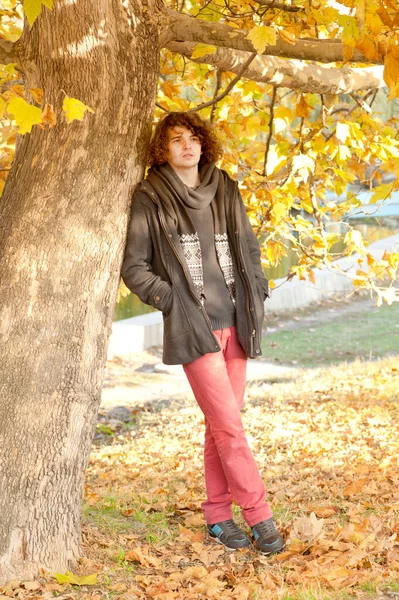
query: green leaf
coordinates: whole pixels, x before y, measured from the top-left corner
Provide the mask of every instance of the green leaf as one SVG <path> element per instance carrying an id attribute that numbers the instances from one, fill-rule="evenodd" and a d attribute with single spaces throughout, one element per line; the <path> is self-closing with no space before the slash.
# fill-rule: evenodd
<path id="1" fill-rule="evenodd" d="M 8 103 L 7 112 L 13 116 L 18 128 L 18 133 L 23 134 L 31 131 L 33 125 L 40 123 L 42 122 L 41 113 L 42 113 L 41 109 L 30 104 L 20 97 L 16 96 Z"/>
<path id="2" fill-rule="evenodd" d="M 275 30 L 271 27 L 265 26 L 261 26 L 259 27 L 255 27 L 248 33 L 247 38 L 251 41 L 254 48 L 259 54 L 263 53 L 268 45 L 274 46 L 276 44 L 277 34 Z"/>
<path id="3" fill-rule="evenodd" d="M 63 110 L 67 120 L 69 123 L 75 120 L 82 120 L 86 111 L 94 113 L 94 110 L 79 100 L 65 96 L 63 103 Z"/>
<path id="4" fill-rule="evenodd" d="M 65 574 L 54 573 L 54 576 L 59 584 L 63 584 L 67 583 L 80 586 L 85 586 L 96 585 L 97 581 L 97 574 L 93 574 L 85 576 L 77 576 L 67 570 Z"/>
<path id="5" fill-rule="evenodd" d="M 192 59 L 199 58 L 204 56 L 213 54 L 216 50 L 216 46 L 205 44 L 198 43 L 194 48 L 191 57 Z"/>

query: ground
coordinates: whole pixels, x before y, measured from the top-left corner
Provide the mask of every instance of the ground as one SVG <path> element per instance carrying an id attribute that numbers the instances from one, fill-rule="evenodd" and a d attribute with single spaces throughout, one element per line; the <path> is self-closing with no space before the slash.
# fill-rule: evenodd
<path id="1" fill-rule="evenodd" d="M 359 296 L 342 302 L 330 302 L 283 318 L 269 315 L 266 324 L 263 359 L 250 362 L 246 402 L 243 417 L 250 442 L 265 481 L 276 522 L 287 539 L 286 551 L 270 559 L 259 555 L 253 548 L 230 553 L 207 539 L 200 506 L 205 494 L 202 465 L 203 419 L 179 368 L 165 372 L 159 348 L 125 360 L 112 360 L 107 365 L 102 405 L 87 476 L 83 514 L 85 555 L 75 575 L 97 575 L 96 583 L 72 587 L 44 577 L 41 581 L 41 593 L 94 600 L 106 598 L 177 600 L 217 599 L 256 600 L 292 600 L 399 599 L 399 474 L 398 465 L 399 381 L 398 306 L 383 308 L 389 310 L 381 321 L 373 302 Z M 342 323 L 346 337 L 343 343 L 350 355 L 330 351 L 335 337 L 328 337 Z M 19 584 L 6 595 L 39 598 L 38 592 L 28 592 Z M 376 335 L 389 321 L 383 339 L 391 332 L 396 332 L 388 346 Z M 315 347 L 326 327 L 330 328 L 325 344 Z M 280 356 L 271 354 L 285 342 L 287 347 Z M 244 526 L 239 510 L 235 508 L 235 519 Z M 359 351 L 350 345 L 356 333 Z M 297 345 L 295 352 L 287 348 Z"/>

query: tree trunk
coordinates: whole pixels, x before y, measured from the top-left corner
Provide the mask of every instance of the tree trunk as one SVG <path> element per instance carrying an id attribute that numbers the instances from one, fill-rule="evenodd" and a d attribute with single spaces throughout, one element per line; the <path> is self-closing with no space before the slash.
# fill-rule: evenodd
<path id="1" fill-rule="evenodd" d="M 156 0 L 131 0 L 130 6 L 113 0 L 83 0 L 55 4 L 52 12 L 44 8 L 32 29 L 24 32 L 19 55 L 27 85 L 44 89 L 44 101 L 54 105 L 59 118 L 58 124 L 50 130 L 36 129 L 18 140 L 15 160 L 0 205 L 0 279 L 2 284 L 0 306 L 0 357 L 2 372 L 0 388 L 0 583 L 13 578 L 35 578 L 41 567 L 60 572 L 72 567 L 80 553 L 80 514 L 84 475 L 99 404 L 108 339 L 110 334 L 132 189 L 143 174 L 158 75 L 158 25 L 156 17 L 160 8 Z M 96 112 L 68 125 L 60 116 L 64 93 L 92 107 Z"/>

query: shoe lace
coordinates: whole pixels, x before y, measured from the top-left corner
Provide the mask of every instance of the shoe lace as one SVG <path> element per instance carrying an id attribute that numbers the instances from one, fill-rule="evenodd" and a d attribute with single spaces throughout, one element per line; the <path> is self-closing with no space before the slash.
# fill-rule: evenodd
<path id="1" fill-rule="evenodd" d="M 233 535 L 239 533 L 241 533 L 241 531 L 234 521 L 232 520 L 228 520 L 224 522 L 222 527 L 224 532 L 228 535 Z"/>
<path id="2" fill-rule="evenodd" d="M 260 536 L 268 537 L 274 534 L 278 533 L 278 531 L 275 525 L 273 518 L 271 518 L 261 522 L 255 526 L 257 531 Z"/>

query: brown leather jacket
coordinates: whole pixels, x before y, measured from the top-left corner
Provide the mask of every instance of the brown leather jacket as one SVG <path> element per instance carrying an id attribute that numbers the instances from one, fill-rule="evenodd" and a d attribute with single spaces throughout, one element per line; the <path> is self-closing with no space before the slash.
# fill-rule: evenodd
<path id="1" fill-rule="evenodd" d="M 165 364 L 186 364 L 207 353 L 220 351 L 220 347 L 213 333 L 208 316 L 194 288 L 181 248 L 176 227 L 162 208 L 162 200 L 146 180 L 139 184 L 134 194 L 124 259 L 121 273 L 126 286 L 144 302 L 163 312 L 164 325 L 163 360 Z M 259 244 L 249 222 L 237 184 L 222 170 L 225 181 L 227 230 L 235 268 L 237 336 L 249 359 L 261 355 L 261 340 L 265 298 L 269 295 L 268 284 L 261 267 Z"/>

